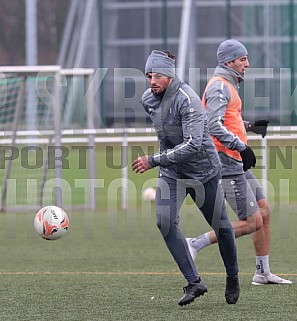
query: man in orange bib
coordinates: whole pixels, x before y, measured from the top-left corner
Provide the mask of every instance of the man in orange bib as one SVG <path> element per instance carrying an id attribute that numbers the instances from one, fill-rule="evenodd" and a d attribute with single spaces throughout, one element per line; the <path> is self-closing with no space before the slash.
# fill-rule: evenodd
<path id="1" fill-rule="evenodd" d="M 235 39 L 228 39 L 220 44 L 217 51 L 218 65 L 203 94 L 202 102 L 206 110 L 209 128 L 219 154 L 222 165 L 222 181 L 226 200 L 240 219 L 231 223 L 236 237 L 253 233 L 253 239 L 256 255 L 256 271 L 252 281 L 252 285 L 279 284 L 292 284 L 292 282 L 271 273 L 269 265 L 270 239 L 270 207 L 262 189 L 250 168 L 255 166 L 256 160 L 253 150 L 247 144 L 247 138 L 246 131 L 252 131 L 265 137 L 268 121 L 262 120 L 256 121 L 254 125 L 242 119 L 242 103 L 238 93 L 239 83 L 244 80 L 245 70 L 249 67 L 248 52 L 244 45 Z M 215 232 L 211 231 L 198 237 L 186 239 L 193 259 L 195 259 L 199 251 L 205 247 L 217 242 Z"/>

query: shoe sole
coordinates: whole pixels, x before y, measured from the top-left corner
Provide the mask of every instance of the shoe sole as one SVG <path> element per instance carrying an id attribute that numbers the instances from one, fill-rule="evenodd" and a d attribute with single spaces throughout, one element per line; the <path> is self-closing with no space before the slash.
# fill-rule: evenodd
<path id="1" fill-rule="evenodd" d="M 197 298 L 200 296 L 203 296 L 205 292 L 206 294 L 207 290 L 206 288 L 205 290 L 195 297 L 192 298 L 188 300 L 183 302 L 181 302 L 177 303 L 181 306 L 184 306 L 191 303 Z"/>
<path id="2" fill-rule="evenodd" d="M 258 286 L 271 285 L 288 285 L 293 284 L 288 282 L 286 283 L 275 283 L 271 282 L 265 283 L 259 283 L 254 281 L 253 280 L 251 284 L 254 285 Z"/>
<path id="3" fill-rule="evenodd" d="M 251 284 L 256 286 L 269 285 L 269 283 L 258 283 L 253 281 Z"/>

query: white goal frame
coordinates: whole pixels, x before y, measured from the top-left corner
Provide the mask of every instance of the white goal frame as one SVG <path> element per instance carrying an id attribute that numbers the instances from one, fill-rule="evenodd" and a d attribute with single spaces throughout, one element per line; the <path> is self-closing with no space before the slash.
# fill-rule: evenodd
<path id="1" fill-rule="evenodd" d="M 71 207 L 72 209 L 79 208 L 90 208 L 94 209 L 96 207 L 95 186 L 95 154 L 94 131 L 94 117 L 95 113 L 94 92 L 93 83 L 94 69 L 90 68 L 85 68 L 63 69 L 59 66 L 0 66 L 0 76 L 3 80 L 7 75 L 19 77 L 34 77 L 39 74 L 48 76 L 54 78 L 51 101 L 52 106 L 53 128 L 47 131 L 35 130 L 18 130 L 18 118 L 16 115 L 11 130 L 0 131 L 0 145 L 6 145 L 8 144 L 13 146 L 18 143 L 25 144 L 41 144 L 50 145 L 50 141 L 55 147 L 55 153 L 63 144 L 61 139 L 64 128 L 63 127 L 61 109 L 62 103 L 61 90 L 63 77 L 77 77 L 81 76 L 86 77 L 87 89 L 84 99 L 86 104 L 85 109 L 87 114 L 88 144 L 88 148 L 87 152 L 88 160 L 87 171 L 88 169 L 88 191 L 87 193 L 88 197 L 84 204 L 74 205 L 72 204 L 64 206 L 61 192 L 62 188 L 63 171 L 59 157 L 55 157 L 54 172 L 55 188 L 54 205 L 66 208 Z M 3 179 L 0 211 L 4 212 L 15 211 L 38 210 L 42 204 L 42 190 L 41 193 L 41 202 L 33 206 L 26 204 L 6 205 L 6 199 L 7 181 L 9 180 L 10 172 L 10 163 L 8 163 Z M 24 98 L 24 93 L 25 87 L 19 90 L 16 104 L 21 105 Z M 22 107 L 17 106 L 15 113 Z M 26 86 L 25 82 L 21 87 Z"/>

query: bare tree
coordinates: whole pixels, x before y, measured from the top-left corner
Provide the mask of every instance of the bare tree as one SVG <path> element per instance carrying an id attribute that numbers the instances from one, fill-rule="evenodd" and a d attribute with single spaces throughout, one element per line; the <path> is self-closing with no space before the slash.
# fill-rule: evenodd
<path id="1" fill-rule="evenodd" d="M 25 10 L 25 1 L 13 0 L 0 0 L 0 65 L 23 65 L 26 63 L 25 54 L 25 42 L 26 38 L 25 21 L 26 17 Z M 37 0 L 37 12 L 38 56 L 38 63 L 43 64 L 55 64 L 57 60 L 61 39 L 69 5 L 71 0 Z"/>

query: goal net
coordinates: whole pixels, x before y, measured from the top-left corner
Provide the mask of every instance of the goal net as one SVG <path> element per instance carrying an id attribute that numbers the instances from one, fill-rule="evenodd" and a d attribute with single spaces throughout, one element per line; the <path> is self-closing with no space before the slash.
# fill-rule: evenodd
<path id="1" fill-rule="evenodd" d="M 36 66 L 34 67 L 0 67 L 0 147 L 1 211 L 24 211 L 39 208 L 46 205 L 57 205 L 65 208 L 86 207 L 95 206 L 94 191 L 91 191 L 91 183 L 94 178 L 94 145 L 91 133 L 84 141 L 77 138 L 63 141 L 62 134 L 65 129 L 73 133 L 75 128 L 92 129 L 94 124 L 90 120 L 94 108 L 87 96 L 93 69 L 65 70 L 57 66 Z M 73 168 L 79 151 L 83 151 L 88 163 L 82 168 Z M 86 183 L 80 185 L 85 189 L 84 193 L 74 187 L 76 176 Z"/>

